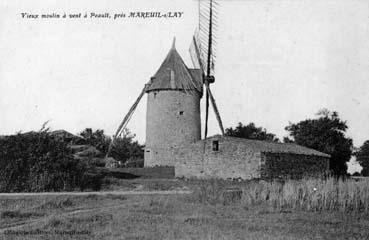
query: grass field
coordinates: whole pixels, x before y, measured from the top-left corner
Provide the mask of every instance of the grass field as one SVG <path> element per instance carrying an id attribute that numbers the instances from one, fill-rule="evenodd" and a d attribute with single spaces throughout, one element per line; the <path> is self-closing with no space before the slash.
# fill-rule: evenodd
<path id="1" fill-rule="evenodd" d="M 189 188 L 193 190 L 194 194 L 182 195 L 141 195 L 119 196 L 113 195 L 99 196 L 95 195 L 79 196 L 54 196 L 6 197 L 0 198 L 0 237 L 4 239 L 369 239 L 369 214 L 366 210 L 366 190 L 367 182 L 348 182 L 352 185 L 335 185 L 331 182 L 307 181 L 281 183 L 252 182 L 240 183 L 219 181 L 145 180 L 116 180 L 111 188 L 129 189 L 164 190 Z M 228 196 L 224 194 L 227 189 L 237 189 L 236 194 Z M 337 188 L 343 190 L 337 193 Z M 335 191 L 334 197 L 330 191 Z M 320 194 L 322 197 L 312 197 Z M 241 188 L 241 195 L 237 194 Z"/>

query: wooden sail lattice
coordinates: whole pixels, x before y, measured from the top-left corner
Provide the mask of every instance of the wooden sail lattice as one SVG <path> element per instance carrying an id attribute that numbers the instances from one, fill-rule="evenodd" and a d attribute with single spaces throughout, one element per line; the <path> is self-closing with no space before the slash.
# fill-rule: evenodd
<path id="1" fill-rule="evenodd" d="M 207 138 L 208 128 L 209 102 L 210 101 L 216 116 L 222 134 L 224 135 L 224 130 L 221 118 L 214 97 L 211 92 L 210 88 L 210 84 L 214 82 L 214 73 L 216 54 L 216 47 L 217 43 L 216 36 L 218 25 L 218 10 L 219 4 L 214 0 L 199 0 L 199 23 L 198 28 L 195 32 L 190 50 L 191 58 L 195 67 L 197 67 L 201 69 L 203 73 L 203 83 L 205 86 L 206 91 L 205 102 L 206 100 L 205 113 L 205 126 L 204 137 Z"/>

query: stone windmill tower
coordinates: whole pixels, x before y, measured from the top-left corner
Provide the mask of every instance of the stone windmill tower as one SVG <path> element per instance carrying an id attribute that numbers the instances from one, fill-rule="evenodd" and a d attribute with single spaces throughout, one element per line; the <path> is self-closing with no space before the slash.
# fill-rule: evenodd
<path id="1" fill-rule="evenodd" d="M 166 166 L 173 166 L 173 149 L 182 145 L 194 142 L 201 139 L 200 102 L 203 90 L 202 88 L 201 73 L 200 69 L 189 69 L 185 64 L 175 47 L 175 38 L 170 50 L 157 72 L 146 86 L 147 100 L 146 133 L 145 154 L 145 166 L 153 166 L 157 165 Z"/>
<path id="2" fill-rule="evenodd" d="M 191 56 L 195 69 L 188 68 L 175 48 L 175 38 L 170 50 L 165 59 L 155 74 L 145 86 L 137 99 L 123 120 L 115 134 L 108 151 L 107 156 L 108 157 L 115 140 L 122 133 L 143 95 L 147 92 L 146 140 L 145 144 L 144 163 L 145 166 L 174 166 L 175 152 L 176 148 L 201 140 L 200 100 L 203 94 L 203 87 L 205 87 L 206 101 L 205 130 L 204 137 L 207 138 L 209 99 L 210 99 L 218 121 L 222 134 L 224 134 L 224 130 L 214 98 L 210 90 L 210 84 L 214 82 L 215 43 L 214 36 L 214 26 L 213 19 L 216 18 L 216 6 L 213 0 L 203 0 L 199 2 L 200 19 L 198 30 L 193 38 L 190 50 Z"/>
<path id="3" fill-rule="evenodd" d="M 203 82 L 201 69 L 192 69 L 188 68 L 175 48 L 175 38 L 166 57 L 155 74 L 145 86 L 139 96 L 118 128 L 113 138 L 106 157 L 108 157 L 116 138 L 122 134 L 135 109 L 145 93 L 147 94 L 146 133 L 146 137 L 144 157 L 144 166 L 174 166 L 173 157 L 173 152 L 175 148 L 191 143 L 193 143 L 201 139 L 200 100 L 203 94 Z"/>

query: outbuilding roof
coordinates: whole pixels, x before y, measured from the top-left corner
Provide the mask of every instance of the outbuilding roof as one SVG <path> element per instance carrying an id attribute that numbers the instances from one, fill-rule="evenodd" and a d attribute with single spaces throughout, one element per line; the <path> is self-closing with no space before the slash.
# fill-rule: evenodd
<path id="1" fill-rule="evenodd" d="M 266 141 L 248 139 L 226 136 L 216 135 L 200 141 L 210 141 L 219 139 L 223 139 L 226 141 L 241 143 L 242 145 L 246 145 L 247 147 L 256 151 L 264 152 L 277 153 L 286 153 L 306 155 L 312 155 L 330 158 L 330 155 L 320 152 L 316 150 L 299 145 L 291 143 L 282 143 Z"/>
<path id="2" fill-rule="evenodd" d="M 172 47 L 161 65 L 158 70 L 152 78 L 146 89 L 146 92 L 154 90 L 196 90 L 202 93 L 202 74 L 200 69 L 188 69 L 175 47 L 175 41 L 174 39 Z"/>

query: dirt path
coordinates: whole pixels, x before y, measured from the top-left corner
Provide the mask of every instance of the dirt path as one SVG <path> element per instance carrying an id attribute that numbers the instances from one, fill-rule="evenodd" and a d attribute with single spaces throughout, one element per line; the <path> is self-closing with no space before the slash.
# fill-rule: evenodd
<path id="1" fill-rule="evenodd" d="M 181 190 L 159 191 L 136 191 L 132 190 L 134 191 L 106 191 L 102 192 L 98 191 L 94 192 L 48 192 L 26 193 L 0 193 L 0 197 L 12 197 L 33 196 L 54 196 L 67 195 L 75 196 L 96 195 L 165 195 L 186 194 L 190 194 L 193 192 L 191 191 L 185 190 Z"/>
<path id="2" fill-rule="evenodd" d="M 47 222 L 52 216 L 48 216 L 44 217 L 30 220 L 25 222 L 22 222 L 12 226 L 8 226 L 3 228 L 0 228 L 0 234 L 2 234 L 6 232 L 7 231 L 13 231 L 19 229 L 23 227 L 30 227 L 38 224 L 43 222 Z M 58 214 L 58 217 L 64 217 L 76 214 L 89 212 L 94 211 L 102 210 L 106 210 L 120 207 L 126 205 L 124 204 L 117 204 L 119 205 L 108 206 L 104 206 L 95 208 L 81 209 L 74 210 L 60 214 Z"/>
<path id="3" fill-rule="evenodd" d="M 12 197 L 33 196 L 48 196 L 71 195 L 75 196 L 92 195 L 162 195 L 185 194 L 191 194 L 193 191 L 178 190 L 173 191 L 117 191 L 95 192 L 54 192 L 32 193 L 0 193 L 0 197 Z M 33 226 L 45 221 L 49 220 L 50 216 L 46 216 L 48 217 L 44 217 L 36 219 L 32 219 L 28 221 L 19 223 L 12 226 L 8 226 L 4 228 L 0 228 L 0 235 L 7 231 L 16 230 L 23 227 L 28 227 Z M 106 210 L 120 207 L 126 205 L 124 204 L 115 205 L 111 206 L 104 206 L 96 208 L 78 209 L 60 214 L 59 217 L 63 217 L 76 214 L 83 213 L 100 210 Z"/>

